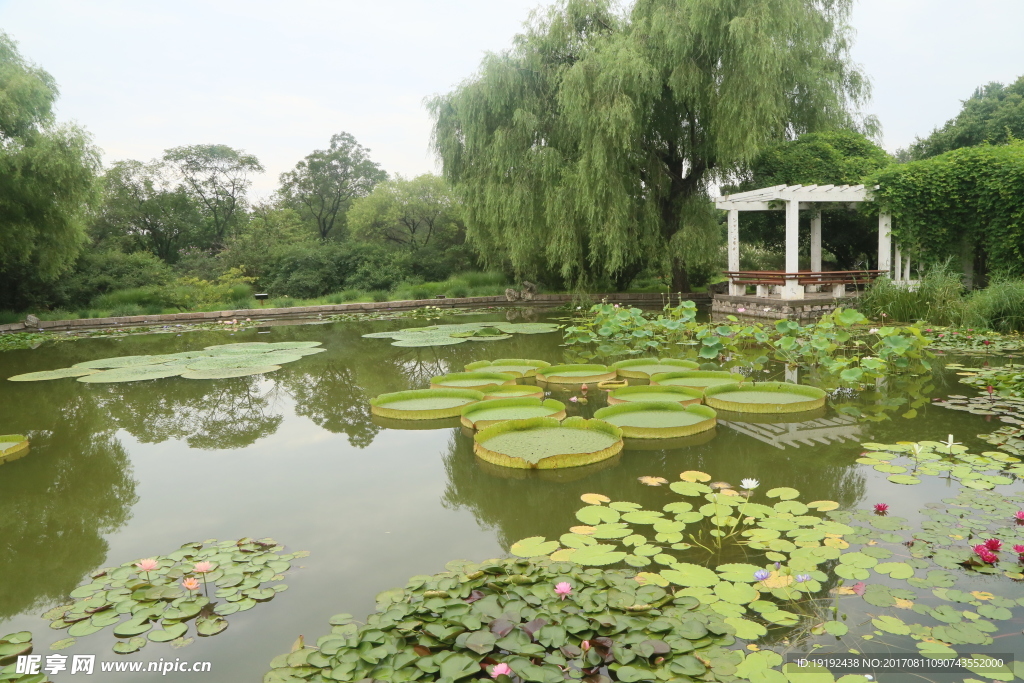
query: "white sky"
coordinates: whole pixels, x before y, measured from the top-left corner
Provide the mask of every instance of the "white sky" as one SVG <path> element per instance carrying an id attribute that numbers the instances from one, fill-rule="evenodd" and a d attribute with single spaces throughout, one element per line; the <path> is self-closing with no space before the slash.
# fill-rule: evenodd
<path id="1" fill-rule="evenodd" d="M 261 195 L 276 188 L 277 176 L 313 149 L 326 147 L 331 134 L 345 130 L 355 136 L 389 172 L 413 175 L 437 169 L 428 148 L 431 122 L 422 99 L 447 90 L 474 72 L 484 52 L 504 49 L 538 0 L 309 0 L 276 1 L 260 0 L 0 0 L 0 27 L 18 41 L 23 55 L 52 72 L 61 87 L 58 117 L 77 121 L 93 134 L 108 162 L 122 158 L 151 159 L 173 145 L 223 143 L 256 154 L 269 171 L 254 184 Z M 953 116 L 975 87 L 990 81 L 1010 82 L 1024 73 L 1024 3 L 1020 0 L 859 0 L 852 16 L 858 37 L 854 55 L 874 81 L 874 99 L 867 109 L 881 118 L 885 147 L 894 151 Z"/>

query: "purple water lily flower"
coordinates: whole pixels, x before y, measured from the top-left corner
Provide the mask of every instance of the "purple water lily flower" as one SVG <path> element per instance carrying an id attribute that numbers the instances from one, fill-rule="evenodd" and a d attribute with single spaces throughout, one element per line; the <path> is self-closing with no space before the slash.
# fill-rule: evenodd
<path id="1" fill-rule="evenodd" d="M 768 570 L 762 569 L 754 572 L 754 578 L 758 581 L 764 581 L 770 578 L 771 574 Z"/>

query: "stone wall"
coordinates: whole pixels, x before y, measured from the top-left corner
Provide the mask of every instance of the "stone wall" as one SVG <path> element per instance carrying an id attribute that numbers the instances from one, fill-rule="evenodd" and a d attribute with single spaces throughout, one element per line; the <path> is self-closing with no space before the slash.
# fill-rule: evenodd
<path id="1" fill-rule="evenodd" d="M 761 298 L 750 296 L 733 296 L 716 294 L 712 302 L 711 310 L 713 315 L 735 315 L 739 317 L 758 318 L 775 320 L 788 319 L 803 321 L 814 321 L 839 307 L 850 307 L 856 302 L 856 297 L 833 298 L 829 297 L 818 297 L 801 300 L 786 300 Z"/>
<path id="2" fill-rule="evenodd" d="M 305 318 L 346 313 L 383 312 L 410 310 L 430 305 L 441 308 L 475 308 L 500 306 L 517 307 L 552 307 L 572 301 L 572 294 L 536 294 L 531 300 L 510 302 L 503 296 L 428 299 L 385 302 L 368 302 L 285 308 L 259 308 L 210 312 L 183 313 L 50 321 L 33 321 L 32 326 L 23 322 L 0 325 L 0 333 L 35 331 L 67 331 L 135 326 L 200 323 L 236 318 L 270 319 L 291 318 Z M 663 294 L 628 293 L 590 294 L 591 299 L 598 301 L 606 298 L 609 302 L 644 306 L 661 306 Z M 704 293 L 692 293 L 685 297 L 698 302 L 709 302 L 711 295 Z"/>

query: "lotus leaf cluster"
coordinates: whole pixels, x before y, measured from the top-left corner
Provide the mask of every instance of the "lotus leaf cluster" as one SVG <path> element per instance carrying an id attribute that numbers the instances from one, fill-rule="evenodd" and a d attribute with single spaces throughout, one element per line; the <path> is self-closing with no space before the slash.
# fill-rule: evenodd
<path id="1" fill-rule="evenodd" d="M 0 465 L 19 458 L 27 454 L 29 447 L 29 441 L 26 436 L 18 434 L 12 434 L 10 435 L 0 435 Z"/>
<path id="2" fill-rule="evenodd" d="M 745 652 L 734 648 L 738 631 L 748 627 L 720 614 L 693 596 L 682 595 L 660 586 L 640 583 L 627 572 L 584 568 L 576 564 L 539 558 L 531 560 L 490 560 L 482 563 L 450 562 L 445 573 L 412 577 L 406 586 L 377 595 L 377 611 L 359 625 L 348 613 L 331 618 L 332 630 L 312 645 L 275 657 L 264 683 L 309 680 L 309 674 L 334 681 L 465 681 L 497 678 L 500 683 L 558 683 L 580 679 L 594 683 L 678 680 L 731 681 L 739 677 L 754 679 L 782 663 L 781 656 L 773 652 Z M 864 677 L 853 677 L 843 683 L 866 683 Z"/>
<path id="3" fill-rule="evenodd" d="M 991 386 L 994 394 L 1003 397 L 1024 398 L 1024 365 L 1010 364 L 1002 366 L 973 368 L 957 364 L 947 364 L 947 368 L 956 370 L 961 377 L 960 382 L 986 391 Z"/>
<path id="4" fill-rule="evenodd" d="M 87 636 L 109 628 L 118 640 L 113 646 L 114 653 L 125 654 L 137 651 L 151 641 L 185 643 L 191 626 L 198 636 L 213 636 L 228 628 L 228 615 L 251 609 L 288 588 L 281 582 L 293 559 L 306 556 L 307 552 L 285 553 L 283 546 L 272 540 L 243 538 L 236 541 L 212 541 L 186 544 L 169 555 L 151 558 L 154 568 L 148 570 L 146 561 L 125 563 L 117 567 L 104 568 L 91 573 L 91 582 L 80 586 L 70 593 L 75 602 L 53 608 L 43 615 L 54 629 L 65 630 L 74 638 Z M 202 587 L 190 591 L 182 584 L 191 577 Z"/>
<path id="5" fill-rule="evenodd" d="M 912 485 L 921 483 L 923 475 L 942 476 L 958 480 L 963 487 L 979 490 L 990 490 L 996 486 L 1013 484 L 1015 478 L 1024 478 L 1024 467 L 1019 458 L 995 450 L 972 455 L 965 446 L 954 442 L 923 441 L 914 443 L 892 444 L 866 443 L 861 445 L 870 450 L 858 457 L 857 462 L 872 466 L 876 470 L 889 475 L 888 480 L 897 484 Z"/>
<path id="6" fill-rule="evenodd" d="M 188 379 L 219 379 L 264 374 L 278 370 L 282 364 L 298 361 L 304 356 L 323 352 L 321 342 L 250 342 L 209 346 L 201 351 L 190 351 L 170 354 L 123 356 L 86 361 L 67 368 L 29 373 L 13 376 L 8 380 L 19 382 L 40 381 L 75 377 L 82 383 L 118 383 L 177 377 Z"/>
<path id="7" fill-rule="evenodd" d="M 43 683 L 48 680 L 46 674 L 18 674 L 16 663 L 18 656 L 31 654 L 33 649 L 32 634 L 26 631 L 0 636 L 0 681 L 16 683 Z"/>
<path id="8" fill-rule="evenodd" d="M 665 439 L 689 436 L 715 428 L 717 414 L 713 409 L 702 405 L 690 405 L 686 406 L 672 402 L 635 402 L 609 406 L 596 411 L 594 417 L 608 422 L 621 429 L 624 437 L 639 439 Z"/>
<path id="9" fill-rule="evenodd" d="M 826 394 L 822 389 L 814 387 L 783 382 L 744 382 L 746 383 L 724 384 L 708 387 L 705 391 L 705 403 L 712 408 L 735 412 L 769 414 L 798 413 L 817 409 L 825 406 Z"/>
<path id="10" fill-rule="evenodd" d="M 406 328 L 399 330 L 366 334 L 365 338 L 385 338 L 393 340 L 392 345 L 402 347 L 424 347 L 453 345 L 471 341 L 490 341 L 506 339 L 515 334 L 541 334 L 557 331 L 558 325 L 551 323 L 521 323 L 499 322 L 497 323 L 465 323 Z"/>
<path id="11" fill-rule="evenodd" d="M 989 330 L 977 330 L 970 328 L 930 327 L 923 331 L 930 337 L 929 347 L 934 350 L 955 352 L 959 355 L 991 355 L 1009 357 L 1017 357 L 1024 349 L 1024 337 L 1017 333 L 1005 334 Z"/>

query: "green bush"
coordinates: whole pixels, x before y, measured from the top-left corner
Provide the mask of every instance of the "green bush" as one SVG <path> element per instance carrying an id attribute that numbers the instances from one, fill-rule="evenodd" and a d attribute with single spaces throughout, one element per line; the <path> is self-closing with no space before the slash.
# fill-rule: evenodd
<path id="1" fill-rule="evenodd" d="M 176 291 L 180 288 L 174 287 L 152 287 L 138 287 L 113 291 L 95 297 L 91 302 L 90 308 L 106 310 L 112 310 L 132 306 L 140 311 L 147 307 L 157 307 L 161 309 L 176 306 Z M 129 315 L 139 315 L 142 313 L 132 313 Z"/>
<path id="2" fill-rule="evenodd" d="M 298 302 L 293 298 L 285 296 L 286 297 L 280 297 L 273 299 L 269 302 L 271 308 L 286 308 L 295 307 Z"/>
<path id="3" fill-rule="evenodd" d="M 125 253 L 114 250 L 83 252 L 71 273 L 64 277 L 57 283 L 58 299 L 63 305 L 77 308 L 88 305 L 100 307 L 91 303 L 99 296 L 118 290 L 144 289 L 148 292 L 153 292 L 170 284 L 176 278 L 173 269 L 150 252 Z M 122 300 L 117 303 L 132 303 L 146 305 L 135 300 L 129 301 Z"/>
<path id="4" fill-rule="evenodd" d="M 1010 277 L 994 277 L 988 287 L 972 292 L 966 301 L 961 324 L 968 327 L 987 328 L 1002 332 L 1017 332 L 1024 331 L 1024 280 L 1009 278 Z"/>
<path id="5" fill-rule="evenodd" d="M 895 322 L 911 322 L 922 320 L 938 325 L 962 325 L 965 312 L 965 303 L 960 275 L 951 270 L 948 262 L 928 269 L 915 290 L 893 283 L 889 278 L 879 278 L 861 294 L 858 307 L 866 316 L 876 321 Z"/>
<path id="6" fill-rule="evenodd" d="M 23 322 L 26 317 L 24 313 L 19 313 L 8 310 L 0 310 L 0 324 L 7 324 L 19 322 Z"/>
<path id="7" fill-rule="evenodd" d="M 136 316 L 144 314 L 144 309 L 138 305 L 134 304 L 119 304 L 111 309 L 110 316 L 114 317 L 127 316 Z"/>
<path id="8" fill-rule="evenodd" d="M 374 290 L 369 292 L 369 296 L 373 302 L 384 302 L 390 300 L 390 293 L 386 290 Z"/>

